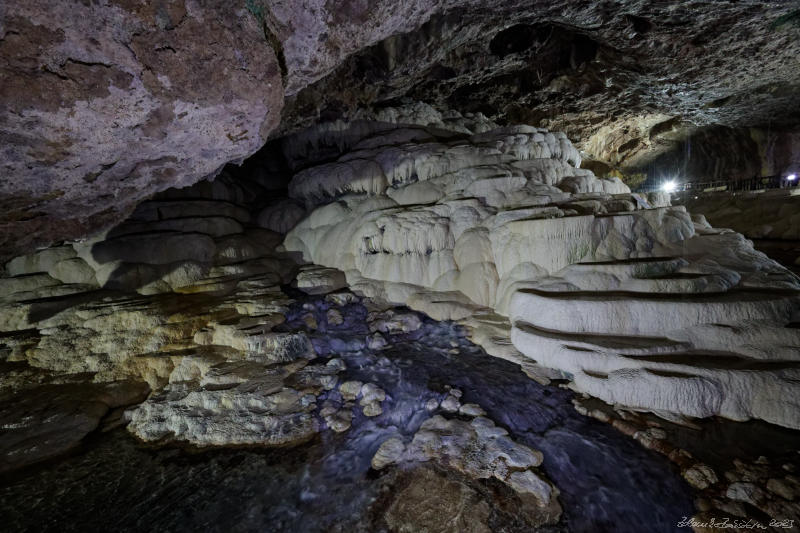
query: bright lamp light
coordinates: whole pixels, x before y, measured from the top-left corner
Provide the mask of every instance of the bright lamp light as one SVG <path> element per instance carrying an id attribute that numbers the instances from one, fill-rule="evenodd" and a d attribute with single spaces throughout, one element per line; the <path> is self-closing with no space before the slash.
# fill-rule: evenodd
<path id="1" fill-rule="evenodd" d="M 677 189 L 677 185 L 675 181 L 673 180 L 669 180 L 671 181 L 664 182 L 661 187 L 662 191 L 670 193 L 675 191 Z"/>
<path id="2" fill-rule="evenodd" d="M 791 174 L 786 177 L 786 179 L 789 181 L 795 181 L 797 178 L 796 174 Z"/>

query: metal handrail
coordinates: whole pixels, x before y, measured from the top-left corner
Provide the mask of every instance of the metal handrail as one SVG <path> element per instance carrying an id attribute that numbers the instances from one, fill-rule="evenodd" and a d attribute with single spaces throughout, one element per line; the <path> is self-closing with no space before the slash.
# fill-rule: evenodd
<path id="1" fill-rule="evenodd" d="M 789 180 L 787 176 L 779 175 L 772 176 L 757 177 L 741 180 L 719 180 L 699 182 L 688 182 L 676 184 L 672 192 L 715 192 L 728 191 L 733 192 L 756 191 L 770 189 L 776 189 L 793 188 L 798 186 L 799 179 Z M 663 190 L 659 187 L 650 187 L 646 188 L 639 188 L 637 192 L 653 192 Z"/>

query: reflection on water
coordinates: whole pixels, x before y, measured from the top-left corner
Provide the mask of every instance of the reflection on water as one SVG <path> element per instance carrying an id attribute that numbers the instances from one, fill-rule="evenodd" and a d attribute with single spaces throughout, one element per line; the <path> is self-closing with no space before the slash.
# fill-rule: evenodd
<path id="1" fill-rule="evenodd" d="M 326 430 L 317 440 L 292 450 L 227 449 L 200 453 L 176 449 L 150 449 L 139 445 L 123 431 L 95 436 L 80 453 L 6 482 L 0 489 L 0 514 L 7 530 L 224 531 L 376 531 L 370 507 L 382 488 L 381 477 L 368 466 L 381 441 L 399 434 L 409 439 L 429 415 L 423 407 L 430 398 L 444 399 L 446 384 L 463 389 L 465 402 L 479 403 L 498 424 L 506 427 L 516 440 L 543 451 L 545 458 L 542 468 L 560 489 L 564 514 L 560 526 L 547 531 L 602 532 L 676 531 L 679 518 L 692 515 L 691 493 L 670 463 L 608 426 L 574 412 L 570 392 L 531 381 L 512 364 L 486 355 L 480 348 L 471 344 L 457 326 L 426 320 L 418 331 L 394 336 L 388 349 L 376 352 L 365 348 L 367 310 L 358 303 L 343 307 L 344 323 L 336 326 L 326 324 L 327 301 L 316 299 L 296 303 L 283 329 L 303 329 L 301 315 L 311 309 L 319 325 L 312 339 L 319 355 L 343 357 L 347 364 L 346 378 L 374 382 L 387 392 L 382 415 L 370 419 L 357 412 L 350 430 L 340 435 Z"/>

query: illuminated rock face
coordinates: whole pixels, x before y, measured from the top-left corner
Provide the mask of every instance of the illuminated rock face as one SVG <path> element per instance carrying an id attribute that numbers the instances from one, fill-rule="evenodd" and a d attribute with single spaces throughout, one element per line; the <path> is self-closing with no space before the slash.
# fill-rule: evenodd
<path id="1" fill-rule="evenodd" d="M 306 133 L 305 138 L 345 148 L 337 160 L 303 169 L 290 182 L 290 194 L 313 211 L 285 236 L 285 249 L 302 253 L 305 260 L 344 271 L 351 288 L 369 296 L 411 306 L 437 318 L 462 320 L 473 328 L 476 339 L 491 353 L 525 364 L 536 363 L 559 371 L 578 389 L 615 404 L 667 414 L 700 417 L 719 415 L 737 420 L 756 418 L 791 427 L 800 428 L 796 405 L 800 330 L 789 326 L 800 318 L 800 279 L 756 250 L 738 233 L 713 228 L 681 207 L 665 206 L 663 195 L 632 195 L 620 181 L 602 180 L 577 167 L 580 158 L 565 136 L 525 126 L 458 134 L 411 126 L 389 132 L 361 124 L 356 129 L 321 127 Z M 502 337 L 512 339 L 514 350 Z M 511 327 L 501 325 L 507 316 Z"/>
<path id="2" fill-rule="evenodd" d="M 562 131 L 607 168 L 640 166 L 695 131 L 690 125 L 736 127 L 735 139 L 753 145 L 748 128 L 763 128 L 759 146 L 798 137 L 781 132 L 797 126 L 797 57 L 796 17 L 784 2 L 684 4 L 656 2 L 583 3 L 543 0 L 284 1 L 249 0 L 240 2 L 177 0 L 160 2 L 70 3 L 12 0 L 0 12 L 0 102 L 0 131 L 2 135 L 0 199 L 1 260 L 62 240 L 78 238 L 118 223 L 140 201 L 169 187 L 184 186 L 217 174 L 222 165 L 249 157 L 270 137 L 290 133 L 325 116 L 353 120 L 360 109 L 403 98 L 490 115 L 508 123 L 531 123 Z M 759 168 L 759 161 L 743 160 L 751 168 Z"/>
<path id="3" fill-rule="evenodd" d="M 224 164 L 244 159 L 263 145 L 269 132 L 277 126 L 284 100 L 278 62 L 256 18 L 241 5 L 233 6 L 227 2 L 168 2 L 157 4 L 123 2 L 115 4 L 12 1 L 0 14 L 0 71 L 4 80 L 1 90 L 0 127 L 4 141 L 0 159 L 5 179 L 0 187 L 2 259 L 64 239 L 81 237 L 122 220 L 135 205 L 155 193 L 171 187 L 183 187 L 218 173 Z"/>

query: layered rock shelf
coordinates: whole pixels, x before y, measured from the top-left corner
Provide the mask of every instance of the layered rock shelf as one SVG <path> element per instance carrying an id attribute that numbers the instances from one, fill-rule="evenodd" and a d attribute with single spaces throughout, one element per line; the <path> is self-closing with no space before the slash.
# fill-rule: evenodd
<path id="1" fill-rule="evenodd" d="M 671 207 L 664 193 L 634 194 L 617 179 L 601 179 L 578 167 L 581 157 L 564 136 L 525 126 L 499 128 L 474 134 L 413 126 L 387 131 L 379 125 L 356 124 L 352 129 L 323 127 L 303 134 L 309 146 L 341 147 L 342 153 L 333 161 L 310 166 L 297 172 L 289 184 L 289 196 L 304 204 L 311 213 L 288 233 L 283 245 L 312 262 L 341 270 L 354 290 L 374 298 L 406 304 L 438 319 L 462 320 L 476 331 L 476 339 L 491 353 L 520 362 L 536 374 L 530 363 L 557 370 L 574 388 L 613 403 L 672 416 L 703 417 L 718 415 L 737 420 L 756 418 L 799 429 L 796 398 L 800 331 L 795 327 L 800 311 L 800 279 L 758 251 L 740 233 L 711 227 L 702 216 L 692 216 L 683 206 Z M 502 337 L 510 336 L 513 349 Z"/>

